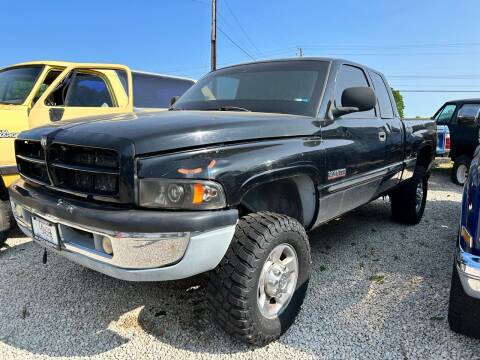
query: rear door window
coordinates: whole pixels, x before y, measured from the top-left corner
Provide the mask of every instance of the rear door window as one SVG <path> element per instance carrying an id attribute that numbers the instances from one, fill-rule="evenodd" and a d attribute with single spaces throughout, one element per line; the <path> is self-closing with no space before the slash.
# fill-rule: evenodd
<path id="1" fill-rule="evenodd" d="M 466 118 L 470 118 L 474 120 L 478 120 L 480 113 L 480 104 L 464 104 L 459 110 L 457 116 L 457 118 L 462 118 L 460 117 Z"/>
<path id="2" fill-rule="evenodd" d="M 354 66 L 348 65 L 342 65 L 338 73 L 336 78 L 335 97 L 335 102 L 336 106 L 343 106 L 341 102 L 342 95 L 344 90 L 351 87 L 370 87 L 366 75 L 362 69 Z M 376 116 L 375 109 L 368 110 L 370 111 L 356 112 L 351 114 L 343 115 L 342 118 L 375 118 Z"/>
<path id="3" fill-rule="evenodd" d="M 390 97 L 388 93 L 387 87 L 382 77 L 378 73 L 371 72 L 370 74 L 371 76 L 380 109 L 380 114 L 381 118 L 394 118 L 394 113 L 392 108 L 392 104 L 390 100 Z"/>

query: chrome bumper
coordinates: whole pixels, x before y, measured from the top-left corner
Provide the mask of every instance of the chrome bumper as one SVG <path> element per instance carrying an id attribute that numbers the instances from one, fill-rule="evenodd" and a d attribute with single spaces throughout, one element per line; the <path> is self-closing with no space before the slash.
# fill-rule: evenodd
<path id="1" fill-rule="evenodd" d="M 12 200 L 13 213 L 22 232 L 44 247 L 81 265 L 116 278 L 129 281 L 157 281 L 174 280 L 188 277 L 211 270 L 216 267 L 226 253 L 235 232 L 235 224 L 203 232 L 155 233 L 125 233 L 102 229 L 81 226 L 36 210 L 17 203 Z M 33 237 L 31 222 L 31 215 L 37 216 L 57 225 L 60 245 L 57 249 Z M 113 253 L 109 254 L 102 249 L 102 241 L 106 236 L 111 242 Z"/>
<path id="2" fill-rule="evenodd" d="M 464 290 L 466 294 L 474 298 L 480 299 L 480 256 L 473 255 L 464 251 L 461 246 L 457 246 L 456 263 L 456 267 Z"/>

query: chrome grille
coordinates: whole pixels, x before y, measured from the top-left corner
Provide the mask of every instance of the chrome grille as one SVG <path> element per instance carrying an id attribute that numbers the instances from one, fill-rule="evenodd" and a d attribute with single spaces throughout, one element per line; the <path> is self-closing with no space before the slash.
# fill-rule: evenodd
<path id="1" fill-rule="evenodd" d="M 28 178 L 62 190 L 71 191 L 88 195 L 115 196 L 119 193 L 119 156 L 117 152 L 112 150 L 55 143 L 49 144 L 46 155 L 38 141 L 32 141 L 16 140 L 16 155 L 20 173 Z"/>

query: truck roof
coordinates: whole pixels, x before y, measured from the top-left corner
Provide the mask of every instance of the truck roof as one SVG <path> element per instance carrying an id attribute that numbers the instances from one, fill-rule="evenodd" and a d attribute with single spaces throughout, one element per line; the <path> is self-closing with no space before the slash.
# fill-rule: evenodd
<path id="1" fill-rule="evenodd" d="M 231 65 L 223 67 L 219 70 L 223 69 L 232 68 L 238 66 L 261 63 L 279 62 L 292 61 L 322 61 L 340 63 L 345 63 L 358 66 L 381 74 L 382 72 L 379 71 L 359 63 L 345 59 L 340 58 L 322 57 L 298 57 L 294 58 L 285 58 L 273 59 L 254 61 Z"/>
<path id="2" fill-rule="evenodd" d="M 480 98 L 473 98 L 469 99 L 466 99 L 452 100 L 445 103 L 446 104 L 469 104 L 473 103 L 476 104 L 480 104 Z"/>
<path id="3" fill-rule="evenodd" d="M 42 61 L 33 61 L 14 64 L 6 67 L 0 70 L 9 68 L 22 66 L 43 65 L 58 67 L 79 66 L 86 66 L 94 68 L 97 67 L 103 67 L 107 66 L 118 67 L 126 66 L 121 64 L 99 63 L 73 62 L 63 61 L 55 61 L 46 60 Z M 184 80 L 195 82 L 195 80 L 190 78 L 176 76 L 165 74 L 131 70 L 133 74 L 134 73 L 147 75 L 152 76 L 164 77 L 169 78 L 175 79 Z"/>

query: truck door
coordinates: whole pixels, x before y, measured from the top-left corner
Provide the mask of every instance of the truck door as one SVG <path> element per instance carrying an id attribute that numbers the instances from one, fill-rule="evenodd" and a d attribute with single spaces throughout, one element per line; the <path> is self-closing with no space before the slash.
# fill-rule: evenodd
<path id="1" fill-rule="evenodd" d="M 373 84 L 377 98 L 380 113 L 379 116 L 386 124 L 385 133 L 385 165 L 387 168 L 387 175 L 380 186 L 380 192 L 385 191 L 394 186 L 400 181 L 403 160 L 405 156 L 404 151 L 404 128 L 401 120 L 394 110 L 395 103 L 390 89 L 382 75 L 370 70 L 369 74 Z"/>
<path id="2" fill-rule="evenodd" d="M 49 121 L 53 122 L 88 116 L 127 113 L 133 110 L 131 91 L 131 75 L 128 68 L 111 66 L 87 67 L 80 66 L 66 69 L 52 85 L 51 90 L 40 97 L 30 112 L 30 122 L 32 127 L 38 126 Z"/>
<path id="3" fill-rule="evenodd" d="M 326 185 L 323 191 L 318 222 L 326 221 L 369 201 L 377 194 L 380 183 L 384 174 L 386 141 L 386 121 L 379 116 L 378 107 L 369 111 L 351 113 L 335 119 L 333 123 L 322 128 L 322 141 L 325 147 Z M 342 106 L 341 101 L 342 94 L 345 89 L 351 87 L 372 87 L 365 72 L 362 68 L 356 66 L 344 64 L 339 69 L 336 75 L 333 101 L 336 106 Z"/>
<path id="4" fill-rule="evenodd" d="M 456 116 L 452 117 L 449 126 L 451 137 L 455 145 L 453 157 L 457 158 L 462 155 L 466 155 L 472 157 L 476 147 L 478 145 L 479 131 L 479 126 L 478 121 L 480 110 L 480 104 L 462 104 L 458 110 Z"/>

